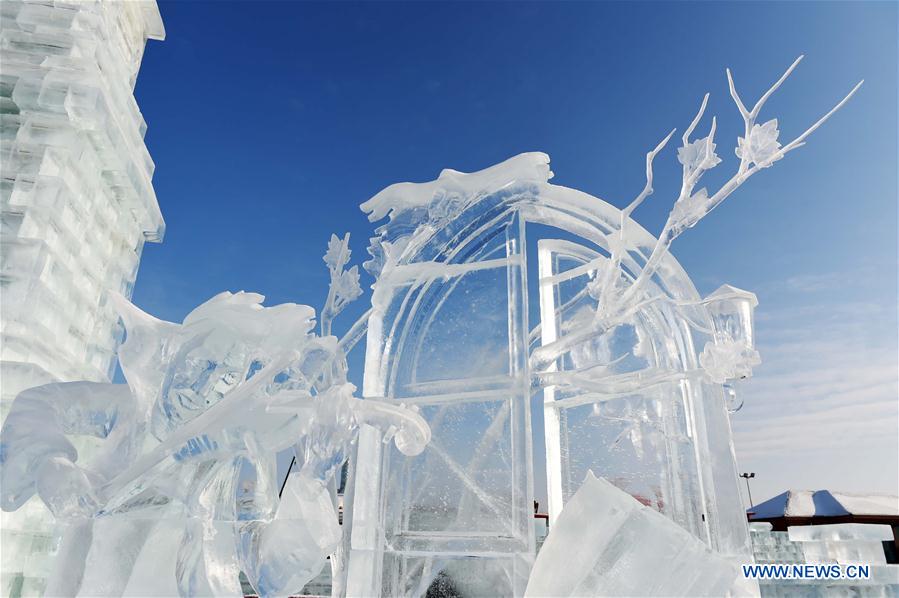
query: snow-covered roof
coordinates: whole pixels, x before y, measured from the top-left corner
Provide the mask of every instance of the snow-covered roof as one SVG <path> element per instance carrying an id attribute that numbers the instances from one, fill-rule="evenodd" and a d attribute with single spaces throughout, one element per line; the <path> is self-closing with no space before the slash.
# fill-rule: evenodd
<path id="1" fill-rule="evenodd" d="M 899 497 L 891 495 L 862 495 L 834 492 L 833 495 L 849 512 L 855 515 L 895 515 L 899 516 Z"/>
<path id="2" fill-rule="evenodd" d="M 832 517 L 852 515 L 899 516 L 899 497 L 893 495 L 875 494 L 855 494 L 822 490 L 813 491 L 807 490 L 789 490 L 749 509 L 752 513 L 751 519 L 763 519 L 781 517 Z"/>

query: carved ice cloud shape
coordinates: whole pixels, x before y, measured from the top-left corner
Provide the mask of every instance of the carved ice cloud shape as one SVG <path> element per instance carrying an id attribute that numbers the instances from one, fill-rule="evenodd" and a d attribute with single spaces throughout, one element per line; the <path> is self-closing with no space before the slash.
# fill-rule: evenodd
<path id="1" fill-rule="evenodd" d="M 377 229 L 368 250 L 372 258 L 362 266 L 377 279 L 386 268 L 399 260 L 410 239 L 424 227 L 438 228 L 457 216 L 466 208 L 480 199 L 512 183 L 525 181 L 546 182 L 552 178 L 549 155 L 541 152 L 530 152 L 520 154 L 488 168 L 470 173 L 445 168 L 435 180 L 423 183 L 401 182 L 389 186 L 359 206 L 373 223 L 389 216 L 389 221 Z"/>
<path id="2" fill-rule="evenodd" d="M 441 193 L 469 199 L 477 195 L 493 191 L 517 180 L 534 180 L 545 182 L 554 176 L 549 167 L 549 156 L 541 152 L 530 152 L 520 154 L 493 166 L 476 172 L 466 173 L 451 169 L 443 169 L 436 180 L 423 183 L 404 182 L 392 184 L 359 206 L 372 222 L 380 220 L 389 215 L 393 218 L 405 211 L 419 207 L 427 207 L 435 196 Z"/>

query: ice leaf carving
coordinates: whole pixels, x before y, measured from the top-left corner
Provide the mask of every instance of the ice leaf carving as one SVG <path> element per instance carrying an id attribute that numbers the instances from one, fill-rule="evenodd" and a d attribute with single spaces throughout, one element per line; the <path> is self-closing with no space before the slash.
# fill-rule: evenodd
<path id="1" fill-rule="evenodd" d="M 678 231 L 692 226 L 698 222 L 705 213 L 709 200 L 708 193 L 706 188 L 702 188 L 691 196 L 680 200 L 676 202 L 670 214 L 671 226 L 672 230 Z"/>
<path id="2" fill-rule="evenodd" d="M 715 153 L 716 144 L 712 142 L 711 136 L 686 143 L 683 147 L 678 149 L 678 161 L 687 168 L 688 175 L 697 170 L 707 170 L 712 168 L 722 161 Z"/>
<path id="3" fill-rule="evenodd" d="M 593 326 L 540 347 L 532 352 L 531 363 L 535 370 L 543 368 L 559 356 L 570 351 L 580 343 L 625 321 L 647 299 L 647 287 L 668 254 L 671 244 L 684 230 L 693 226 L 720 204 L 752 176 L 805 143 L 806 138 L 823 124 L 857 92 L 863 81 L 855 85 L 847 95 L 803 133 L 782 147 L 779 141 L 778 121 L 773 119 L 760 125 L 755 122 L 766 100 L 781 86 L 802 59 L 801 55 L 749 110 L 737 92 L 731 71 L 726 69 L 729 91 L 744 122 L 744 137 L 738 140 L 737 154 L 741 160 L 736 172 L 713 193 L 704 189 L 693 191 L 703 172 L 721 162 L 715 151 L 714 137 L 718 121 L 713 117 L 708 135 L 693 142 L 690 137 L 703 118 L 710 94 L 705 95 L 697 113 L 683 134 L 678 159 L 683 166 L 681 186 L 665 224 L 648 258 L 635 279 L 622 289 L 621 282 L 627 277 L 620 265 L 629 239 L 627 225 L 632 213 L 653 191 L 652 160 L 665 146 L 673 131 L 646 155 L 646 183 L 639 195 L 621 211 L 619 229 L 606 236 L 610 255 L 609 266 L 598 272 L 588 289 L 590 296 L 598 299 Z"/>
<path id="4" fill-rule="evenodd" d="M 350 259 L 351 251 L 348 247 L 349 235 L 348 232 L 344 239 L 340 239 L 334 234 L 331 235 L 328 245 L 328 248 L 323 258 L 323 260 L 331 271 L 340 271 Z"/>
<path id="5" fill-rule="evenodd" d="M 627 312 L 628 306 L 639 300 L 646 284 L 659 266 L 675 238 L 684 230 L 694 225 L 729 196 L 753 175 L 784 157 L 787 153 L 803 145 L 807 137 L 824 123 L 855 94 L 864 81 L 859 82 L 842 100 L 797 138 L 782 146 L 779 141 L 778 122 L 775 118 L 760 125 L 755 122 L 766 101 L 789 76 L 803 58 L 800 55 L 751 109 L 747 109 L 736 89 L 730 69 L 726 70 L 730 93 L 744 121 L 744 137 L 739 138 L 736 153 L 741 160 L 737 172 L 714 193 L 702 190 L 694 194 L 692 189 L 705 169 L 711 168 L 721 160 L 714 154 L 714 138 L 716 119 L 712 119 L 711 131 L 707 137 L 691 142 L 689 137 L 702 118 L 708 101 L 708 93 L 703 99 L 700 109 L 683 135 L 683 143 L 677 159 L 685 166 L 680 192 L 647 262 L 636 279 L 616 301 L 606 301 L 600 305 L 596 319 L 609 325 Z M 651 172 L 648 162 L 647 177 L 647 188 L 651 189 Z M 622 211 L 629 217 L 635 203 L 640 202 L 634 202 Z M 652 156 L 662 148 L 658 147 L 647 156 Z M 645 191 L 637 198 L 641 200 L 647 195 Z M 620 262 L 612 257 L 617 268 Z"/>
<path id="6" fill-rule="evenodd" d="M 360 284 L 360 278 L 358 266 L 354 266 L 350 269 L 342 272 L 333 280 L 335 297 L 335 303 L 341 305 L 348 303 L 356 299 L 363 293 Z"/>
<path id="7" fill-rule="evenodd" d="M 754 163 L 759 168 L 769 167 L 777 160 L 784 157 L 780 150 L 781 145 L 778 141 L 779 132 L 777 119 L 772 119 L 761 125 L 754 124 L 751 129 L 747 140 L 742 137 L 738 137 L 738 146 L 735 150 L 736 155 L 743 160 Z"/>

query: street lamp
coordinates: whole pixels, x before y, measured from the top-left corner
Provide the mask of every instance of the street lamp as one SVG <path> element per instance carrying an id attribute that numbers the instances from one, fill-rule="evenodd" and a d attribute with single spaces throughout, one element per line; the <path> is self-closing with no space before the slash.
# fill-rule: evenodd
<path id="1" fill-rule="evenodd" d="M 751 496 L 749 481 L 750 479 L 755 477 L 755 472 L 745 473 L 745 472 L 739 475 L 746 480 L 747 492 L 750 505 L 750 509 L 753 505 L 753 502 Z"/>

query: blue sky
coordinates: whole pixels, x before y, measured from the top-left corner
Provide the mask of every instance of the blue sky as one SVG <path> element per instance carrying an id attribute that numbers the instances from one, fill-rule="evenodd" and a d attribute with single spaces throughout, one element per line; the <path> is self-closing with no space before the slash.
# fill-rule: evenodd
<path id="1" fill-rule="evenodd" d="M 270 304 L 292 301 L 321 307 L 327 292 L 327 272 L 321 260 L 330 232 L 351 232 L 354 257 L 360 262 L 373 227 L 357 206 L 392 182 L 432 180 L 443 167 L 475 171 L 527 150 L 550 153 L 556 183 L 580 189 L 622 207 L 643 187 L 643 156 L 673 127 L 687 126 L 704 92 L 712 92 L 708 113 L 718 115 L 719 178 L 737 168 L 732 148 L 743 124 L 727 93 L 724 67 L 730 66 L 745 102 L 753 102 L 800 53 L 807 58 L 763 110 L 763 119 L 778 117 L 784 139 L 796 137 L 863 78 L 867 81 L 855 98 L 798 151 L 754 178 L 700 224 L 676 240 L 673 251 L 704 295 L 726 282 L 755 292 L 759 298 L 757 338 L 764 362 L 745 389 L 746 405 L 733 419 L 739 468 L 757 473 L 752 492 L 757 500 L 794 488 L 897 492 L 897 395 L 897 3 L 447 3 L 159 2 L 168 39 L 149 43 L 135 92 L 148 124 L 147 143 L 157 167 L 154 182 L 167 227 L 164 244 L 146 246 L 133 301 L 156 316 L 179 322 L 192 308 L 221 290 L 261 292 Z M 656 193 L 634 215 L 648 230 L 659 232 L 680 184 L 673 146 L 656 160 Z M 365 297 L 334 324 L 338 332 L 364 310 Z"/>

